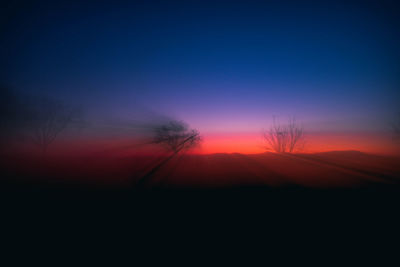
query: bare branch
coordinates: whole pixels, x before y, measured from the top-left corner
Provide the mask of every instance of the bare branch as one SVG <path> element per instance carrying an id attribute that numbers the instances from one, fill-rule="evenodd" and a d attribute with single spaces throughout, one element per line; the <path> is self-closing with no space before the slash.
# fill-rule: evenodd
<path id="1" fill-rule="evenodd" d="M 69 107 L 63 104 L 47 98 L 43 98 L 33 104 L 31 112 L 31 128 L 32 130 L 31 139 L 33 143 L 40 147 L 44 154 L 50 144 L 54 142 L 58 135 L 72 122 L 73 118 L 73 110 Z"/>
<path id="2" fill-rule="evenodd" d="M 273 124 L 269 130 L 263 132 L 263 138 L 267 144 L 266 148 L 274 151 L 278 153 L 284 153 L 288 152 L 291 153 L 299 149 L 301 145 L 304 140 L 304 131 L 303 127 L 296 122 L 295 118 L 291 117 L 287 125 L 284 125 L 277 123 L 275 118 L 273 118 Z"/>
<path id="3" fill-rule="evenodd" d="M 155 129 L 155 135 L 152 143 L 160 144 L 164 146 L 169 150 L 177 154 L 179 151 L 192 148 L 197 145 L 201 140 L 200 134 L 195 130 L 189 130 L 187 125 L 180 121 L 171 121 L 167 123 L 156 128 Z"/>

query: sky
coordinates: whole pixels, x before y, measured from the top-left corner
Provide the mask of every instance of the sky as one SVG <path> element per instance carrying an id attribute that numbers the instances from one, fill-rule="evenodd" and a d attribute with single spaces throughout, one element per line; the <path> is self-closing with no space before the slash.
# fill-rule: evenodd
<path id="1" fill-rule="evenodd" d="M 374 135 L 389 132 L 390 124 L 398 115 L 399 92 L 400 32 L 399 7 L 395 1 L 298 1 L 61 1 L 13 1 L 2 5 L 0 51 L 1 83 L 28 94 L 44 94 L 83 106 L 92 117 L 101 117 L 105 114 L 127 120 L 139 115 L 138 110 L 145 109 L 154 113 L 185 121 L 204 135 L 209 152 L 255 152 L 261 149 L 254 137 L 270 126 L 273 116 L 284 122 L 289 116 L 295 116 L 312 136 L 324 134 Z M 353 139 L 347 139 L 345 143 L 351 144 Z"/>

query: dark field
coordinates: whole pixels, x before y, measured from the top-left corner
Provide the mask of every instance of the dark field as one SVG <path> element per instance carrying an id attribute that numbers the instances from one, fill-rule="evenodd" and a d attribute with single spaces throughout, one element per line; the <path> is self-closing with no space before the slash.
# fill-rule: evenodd
<path id="1" fill-rule="evenodd" d="M 5 166 L 1 187 L 1 198 L 4 229 L 14 234 L 31 235 L 41 239 L 46 232 L 46 238 L 60 240 L 51 233 L 56 233 L 66 239 L 87 237 L 90 244 L 100 242 L 104 239 L 117 236 L 129 242 L 140 242 L 140 246 L 150 250 L 154 248 L 153 237 L 164 240 L 163 246 L 170 247 L 169 241 L 183 235 L 186 243 L 201 240 L 207 243 L 208 238 L 219 238 L 225 242 L 241 237 L 258 237 L 262 232 L 269 242 L 284 242 L 284 238 L 301 237 L 298 242 L 314 237 L 321 241 L 335 239 L 341 246 L 346 245 L 351 249 L 351 244 L 344 241 L 351 237 L 361 243 L 372 236 L 394 239 L 398 222 L 399 192 L 399 166 L 397 158 L 370 155 L 352 151 L 315 154 L 281 155 L 270 153 L 254 155 L 230 154 L 196 155 L 183 155 L 172 158 L 165 162 L 165 157 L 142 156 L 121 158 L 99 158 L 84 161 L 40 162 L 14 162 Z"/>
<path id="2" fill-rule="evenodd" d="M 3 179 L 4 183 L 24 186 L 33 185 L 68 187 L 79 187 L 105 190 L 110 189 L 119 189 L 123 190 L 132 189 L 218 189 L 255 187 L 262 188 L 275 188 L 298 187 L 310 189 L 363 188 L 374 188 L 379 187 L 396 188 L 400 181 L 400 159 L 395 157 L 373 155 L 354 151 L 335 151 L 326 153 L 306 154 L 283 154 L 269 153 L 245 155 L 236 153 L 232 154 L 219 154 L 201 155 L 179 154 L 174 156 L 164 155 L 145 156 L 139 155 L 125 157 L 109 156 L 70 159 L 64 158 L 53 159 L 31 158 L 4 160 L 4 172 Z"/>
<path id="3" fill-rule="evenodd" d="M 4 161 L 1 187 L 2 195 L 6 199 L 3 203 L 27 205 L 38 202 L 38 207 L 52 205 L 58 201 L 66 206 L 73 205 L 79 210 L 84 202 L 99 208 L 110 207 L 125 210 L 136 210 L 181 209 L 188 211 L 198 208 L 207 208 L 227 211 L 231 209 L 280 211 L 308 208 L 315 208 L 319 210 L 342 207 L 337 210 L 361 211 L 370 209 L 385 210 L 397 205 L 399 198 L 400 167 L 398 158 L 366 154 L 355 151 L 343 151 L 314 154 L 281 154 L 269 153 L 249 155 L 240 154 L 178 155 L 172 157 L 164 156 L 99 157 L 90 159 L 36 160 L 21 160 L 11 159 Z"/>

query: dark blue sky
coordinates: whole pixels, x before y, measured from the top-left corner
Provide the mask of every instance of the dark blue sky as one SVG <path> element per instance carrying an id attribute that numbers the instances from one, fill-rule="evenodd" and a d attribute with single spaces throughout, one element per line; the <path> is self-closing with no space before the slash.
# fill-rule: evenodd
<path id="1" fill-rule="evenodd" d="M 117 116 L 129 118 L 137 106 L 144 106 L 157 112 L 182 119 L 205 132 L 255 132 L 265 126 L 273 116 L 295 115 L 313 129 L 349 131 L 383 129 L 397 111 L 396 106 L 399 101 L 400 26 L 398 15 L 400 10 L 394 1 L 322 1 L 318 4 L 306 1 L 145 1 L 134 3 L 130 1 L 102 1 L 90 2 L 54 1 L 35 3 L 16 2 L 5 5 L 2 13 L 0 50 L 2 81 L 5 85 L 29 93 L 47 94 L 83 105 L 90 110 L 110 112 Z"/>

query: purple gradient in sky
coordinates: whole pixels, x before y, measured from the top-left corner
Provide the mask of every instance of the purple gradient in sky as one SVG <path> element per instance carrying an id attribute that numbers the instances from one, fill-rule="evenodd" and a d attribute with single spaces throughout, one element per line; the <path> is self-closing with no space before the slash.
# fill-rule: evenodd
<path id="1" fill-rule="evenodd" d="M 254 2 L 250 1 L 174 2 L 158 3 L 149 1 L 128 3 L 123 2 L 101 3 L 61 1 L 56 4 L 51 2 L 10 5 L 1 43 L 2 69 L 2 81 L 13 88 L 33 94 L 46 94 L 81 105 L 94 117 L 110 116 L 131 119 L 142 115 L 144 109 L 165 116 L 183 120 L 203 133 L 257 133 L 270 124 L 273 116 L 283 120 L 293 115 L 311 131 L 355 132 L 360 131 L 385 131 L 398 112 L 399 92 L 398 87 L 400 32 L 397 4 L 391 1 L 354 2 L 350 1 L 325 1 L 317 4 L 306 1 L 272 1 Z"/>

